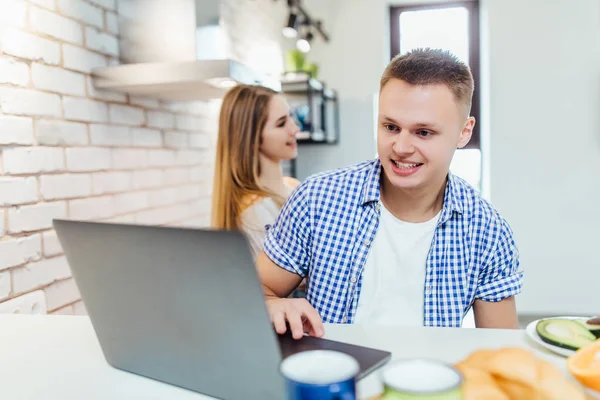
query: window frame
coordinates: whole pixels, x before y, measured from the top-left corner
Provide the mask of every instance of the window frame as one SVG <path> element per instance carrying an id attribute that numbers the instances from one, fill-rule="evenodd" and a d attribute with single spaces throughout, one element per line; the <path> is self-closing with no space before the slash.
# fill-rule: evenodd
<path id="1" fill-rule="evenodd" d="M 391 58 L 400 53 L 400 14 L 407 11 L 418 11 L 436 9 L 464 7 L 469 11 L 469 64 L 474 80 L 474 90 L 472 102 L 471 115 L 477 120 L 470 140 L 465 149 L 481 149 L 481 117 L 480 112 L 481 108 L 480 83 L 480 43 L 479 20 L 479 4 L 477 0 L 472 1 L 452 1 L 430 4 L 420 4 L 396 6 L 390 6 L 390 50 Z"/>

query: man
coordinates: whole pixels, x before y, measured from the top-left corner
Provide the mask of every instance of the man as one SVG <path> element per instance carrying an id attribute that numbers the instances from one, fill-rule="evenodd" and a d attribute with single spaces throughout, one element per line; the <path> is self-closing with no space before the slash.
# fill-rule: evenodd
<path id="1" fill-rule="evenodd" d="M 263 252 L 257 259 L 257 267 L 264 288 L 269 315 L 278 333 L 286 332 L 286 322 L 297 339 L 305 332 L 319 337 L 324 334 L 322 321 L 333 323 L 403 324 L 409 326 L 436 326 L 459 327 L 465 314 L 473 306 L 476 327 L 499 328 L 518 328 L 514 296 L 521 291 L 523 275 L 519 270 L 518 253 L 510 226 L 488 202 L 463 180 L 449 173 L 449 168 L 454 152 L 469 142 L 475 122 L 470 112 L 474 82 L 469 68 L 447 51 L 425 49 L 394 57 L 381 77 L 378 122 L 378 159 L 335 171 L 323 173 L 307 179 L 286 202 L 274 226 L 269 229 Z M 308 282 L 306 299 L 286 299 L 305 276 Z"/>

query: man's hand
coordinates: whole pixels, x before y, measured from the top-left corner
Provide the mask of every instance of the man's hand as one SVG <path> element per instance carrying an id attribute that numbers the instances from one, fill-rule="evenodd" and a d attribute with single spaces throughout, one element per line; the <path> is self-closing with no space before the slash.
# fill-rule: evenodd
<path id="1" fill-rule="evenodd" d="M 268 314 L 278 334 L 284 334 L 287 331 L 286 322 L 289 324 L 290 330 L 294 339 L 300 339 L 305 332 L 312 336 L 322 337 L 324 333 L 323 323 L 319 314 L 310 304 L 306 299 L 295 299 L 272 297 L 267 297 L 266 302 Z"/>

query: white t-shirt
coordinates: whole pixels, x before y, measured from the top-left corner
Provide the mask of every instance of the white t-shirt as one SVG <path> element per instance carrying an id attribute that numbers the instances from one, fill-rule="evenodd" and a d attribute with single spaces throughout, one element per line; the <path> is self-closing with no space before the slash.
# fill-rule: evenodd
<path id="1" fill-rule="evenodd" d="M 362 287 L 354 322 L 358 324 L 392 324 L 408 326 L 423 326 L 424 283 L 427 259 L 435 231 L 441 212 L 432 219 L 422 223 L 410 223 L 399 220 L 394 216 L 381 204 L 381 214 L 378 228 L 362 274 Z"/>
<path id="2" fill-rule="evenodd" d="M 275 221 L 280 210 L 278 206 L 272 198 L 268 197 L 258 200 L 244 211 L 241 215 L 241 229 L 245 234 L 250 246 L 253 257 L 256 258 L 263 248 L 263 244 L 266 236 L 266 225 L 272 225 Z"/>
<path id="3" fill-rule="evenodd" d="M 265 197 L 255 201 L 251 206 L 244 210 L 240 216 L 241 224 L 241 229 L 245 234 L 250 245 L 252 254 L 255 259 L 263 249 L 264 241 L 266 237 L 266 226 L 274 224 L 278 216 L 280 209 L 276 202 L 270 197 Z M 287 191 L 286 198 L 290 196 L 294 189 L 286 184 Z"/>

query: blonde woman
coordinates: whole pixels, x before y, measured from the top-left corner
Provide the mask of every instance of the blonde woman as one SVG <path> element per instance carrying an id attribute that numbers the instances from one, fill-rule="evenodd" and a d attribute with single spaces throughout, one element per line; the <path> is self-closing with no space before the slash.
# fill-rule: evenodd
<path id="1" fill-rule="evenodd" d="M 297 156 L 296 134 L 300 130 L 290 115 L 289 109 L 283 97 L 275 91 L 260 86 L 240 85 L 229 90 L 224 96 L 220 113 L 212 208 L 212 226 L 217 229 L 240 230 L 246 233 L 254 258 L 261 252 L 267 225 L 273 224 L 283 204 L 298 184 L 297 180 L 283 176 L 281 161 L 293 159 Z"/>

